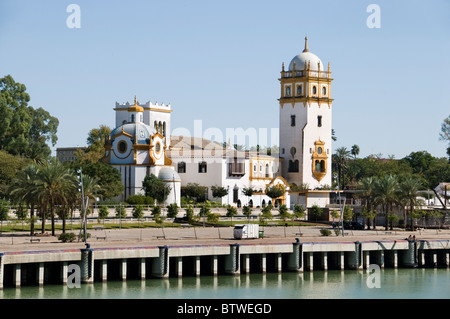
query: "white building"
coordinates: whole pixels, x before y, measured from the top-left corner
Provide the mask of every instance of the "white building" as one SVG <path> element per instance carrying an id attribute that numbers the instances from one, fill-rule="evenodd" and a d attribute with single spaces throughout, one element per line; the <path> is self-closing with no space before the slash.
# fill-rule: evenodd
<path id="1" fill-rule="evenodd" d="M 265 195 L 266 188 L 275 185 L 281 185 L 285 190 L 284 195 L 274 200 L 279 204 L 285 204 L 291 208 L 297 203 L 309 208 L 315 204 L 325 208 L 329 203 L 329 188 L 332 184 L 331 161 L 332 149 L 331 142 L 332 120 L 331 77 L 330 64 L 325 71 L 321 60 L 308 50 L 307 38 L 305 38 L 305 49 L 291 60 L 287 71 L 282 65 L 281 77 L 280 116 L 280 153 L 275 156 L 262 155 L 257 152 L 238 151 L 226 146 L 197 137 L 171 136 L 171 106 L 151 102 L 141 105 L 135 99 L 134 106 L 127 102 L 122 104 L 116 103 L 116 128 L 112 132 L 106 145 L 106 161 L 118 169 L 122 175 L 122 181 L 125 186 L 124 199 L 133 194 L 142 193 L 142 182 L 145 176 L 152 173 L 174 186 L 167 202 L 180 202 L 180 188 L 192 182 L 208 188 L 207 197 L 212 200 L 237 206 L 247 205 L 260 206 L 271 203 L 272 199 Z M 211 189 L 214 185 L 228 188 L 228 195 L 222 198 L 213 198 Z M 250 197 L 243 195 L 242 190 L 249 187 L 257 191 Z M 291 189 L 292 184 L 304 187 Z"/>
<path id="2" fill-rule="evenodd" d="M 105 146 L 106 152 L 103 161 L 110 164 L 121 172 L 122 179 L 122 183 L 125 187 L 122 200 L 128 198 L 128 196 L 140 193 L 143 194 L 142 185 L 145 176 L 153 174 L 171 186 L 171 191 L 167 199 L 167 203 L 180 203 L 180 178 L 172 165 L 172 161 L 167 157 L 168 141 L 170 141 L 170 135 L 168 129 L 170 126 L 170 106 L 146 104 L 143 106 L 138 104 L 136 97 L 134 105 L 128 103 L 120 105 L 116 103 L 116 123 L 117 127 L 111 132 Z"/>
<path id="3" fill-rule="evenodd" d="M 229 146 L 225 147 L 212 141 L 196 137 L 172 136 L 172 145 L 169 153 L 180 177 L 182 188 L 191 182 L 207 187 L 207 198 L 225 204 L 230 204 L 236 206 L 250 205 L 257 206 L 272 204 L 272 199 L 265 194 L 266 188 L 275 185 L 281 185 L 285 190 L 285 194 L 275 199 L 276 204 L 289 204 L 289 186 L 279 172 L 279 158 L 246 151 L 236 151 Z M 222 198 L 213 198 L 211 188 L 215 186 L 222 186 L 228 190 L 228 195 Z M 243 194 L 243 189 L 250 187 L 256 191 L 250 198 Z"/>

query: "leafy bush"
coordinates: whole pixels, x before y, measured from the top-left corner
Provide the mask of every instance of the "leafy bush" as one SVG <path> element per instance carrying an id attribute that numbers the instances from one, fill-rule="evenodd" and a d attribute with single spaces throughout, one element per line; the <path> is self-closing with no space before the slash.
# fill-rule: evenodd
<path id="1" fill-rule="evenodd" d="M 331 231 L 328 229 L 321 229 L 320 232 L 322 236 L 329 236 L 331 235 Z"/>
<path id="2" fill-rule="evenodd" d="M 72 242 L 76 239 L 76 235 L 73 233 L 61 233 L 58 238 L 58 240 L 61 240 L 63 242 Z"/>
<path id="3" fill-rule="evenodd" d="M 153 198 L 149 196 L 145 196 L 141 194 L 135 194 L 137 195 L 133 195 L 129 196 L 126 202 L 131 205 L 154 205 L 154 200 Z"/>

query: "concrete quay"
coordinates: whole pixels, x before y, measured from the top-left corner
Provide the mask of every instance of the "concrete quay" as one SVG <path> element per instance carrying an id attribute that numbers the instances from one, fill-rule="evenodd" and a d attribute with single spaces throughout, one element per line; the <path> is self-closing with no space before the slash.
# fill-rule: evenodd
<path id="1" fill-rule="evenodd" d="M 401 231 L 388 232 L 380 231 L 350 231 L 344 237 L 340 236 L 323 237 L 319 235 L 320 228 L 305 227 L 299 232 L 295 227 L 266 227 L 264 238 L 240 240 L 233 239 L 231 228 L 204 228 L 190 229 L 168 228 L 164 229 L 102 230 L 91 231 L 92 237 L 88 240 L 89 248 L 81 242 L 62 243 L 52 236 L 39 237 L 39 242 L 30 242 L 30 237 L 22 234 L 12 234 L 0 236 L 0 287 L 18 287 L 22 285 L 69 284 L 78 268 L 81 283 L 91 283 L 100 281 L 209 275 L 237 275 L 256 272 L 280 272 L 291 271 L 296 272 L 338 269 L 363 269 L 374 263 L 382 267 L 450 267 L 450 234 L 448 230 L 429 230 L 415 233 L 417 240 L 406 240 L 410 233 Z"/>

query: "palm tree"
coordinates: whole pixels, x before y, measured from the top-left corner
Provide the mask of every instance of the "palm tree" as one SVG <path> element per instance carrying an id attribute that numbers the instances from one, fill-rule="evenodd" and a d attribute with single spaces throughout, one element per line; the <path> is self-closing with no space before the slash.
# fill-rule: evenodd
<path id="1" fill-rule="evenodd" d="M 337 149 L 336 148 L 336 152 L 332 157 L 333 161 L 336 166 L 338 170 L 338 177 L 340 182 L 342 186 L 338 185 L 343 191 L 345 183 L 344 178 L 344 171 L 346 170 L 347 166 L 347 162 L 350 157 L 351 152 L 345 147 L 341 147 Z"/>
<path id="2" fill-rule="evenodd" d="M 38 177 L 37 192 L 38 197 L 42 200 L 44 213 L 50 206 L 52 236 L 55 236 L 55 205 L 62 205 L 68 203 L 67 198 L 68 189 L 73 191 L 74 179 L 73 172 L 67 169 L 56 159 L 52 159 L 41 167 Z"/>
<path id="3" fill-rule="evenodd" d="M 36 165 L 31 164 L 27 166 L 22 170 L 18 171 L 17 175 L 13 180 L 11 185 L 9 191 L 10 196 L 26 203 L 30 206 L 30 235 L 34 235 L 34 214 L 35 206 L 39 205 L 38 199 L 36 195 L 36 191 L 38 176 L 39 171 Z"/>
<path id="4" fill-rule="evenodd" d="M 411 222 L 411 230 L 414 231 L 414 222 L 412 216 L 414 212 L 414 208 L 418 203 L 417 197 L 422 186 L 420 180 L 412 176 L 408 176 L 401 180 L 400 185 L 399 197 L 405 201 L 405 206 L 409 206 L 409 211 Z M 406 218 L 407 208 L 404 212 L 405 227 L 406 229 Z"/>
<path id="5" fill-rule="evenodd" d="M 371 214 L 373 213 L 375 208 L 376 204 L 375 192 L 376 178 L 372 177 L 366 177 L 362 179 L 358 182 L 357 188 L 357 192 L 358 190 L 357 196 L 365 201 L 365 203 L 366 211 Z M 370 230 L 370 221 L 368 218 L 367 223 L 367 224 Z M 376 228 L 376 224 L 374 220 L 373 229 L 375 229 Z"/>
<path id="6" fill-rule="evenodd" d="M 387 231 L 388 227 L 388 217 L 391 212 L 392 214 L 392 209 L 393 205 L 397 202 L 398 198 L 399 189 L 399 183 L 397 177 L 392 175 L 386 175 L 377 179 L 375 186 L 375 198 L 378 203 L 382 206 L 384 211 L 386 215 L 385 228 Z"/>
<path id="7" fill-rule="evenodd" d="M 356 145 L 353 145 L 351 149 L 351 153 L 354 157 L 355 161 L 356 160 L 356 156 L 359 154 L 360 150 L 359 146 L 355 144 Z"/>

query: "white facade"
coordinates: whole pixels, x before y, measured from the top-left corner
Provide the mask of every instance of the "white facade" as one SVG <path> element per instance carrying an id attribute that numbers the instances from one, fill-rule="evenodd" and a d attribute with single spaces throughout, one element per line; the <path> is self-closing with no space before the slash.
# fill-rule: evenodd
<path id="1" fill-rule="evenodd" d="M 285 195 L 278 199 L 280 204 L 285 203 L 289 205 L 289 188 L 284 179 L 278 175 L 278 158 L 255 153 L 235 151 L 230 148 L 225 148 L 205 139 L 176 136 L 172 136 L 173 147 L 170 153 L 170 157 L 181 179 L 181 186 L 185 187 L 190 183 L 196 183 L 207 188 L 207 198 L 221 203 L 236 206 L 252 205 L 254 207 L 271 204 L 273 200 L 265 194 L 266 187 L 281 184 L 286 190 Z M 211 188 L 215 186 L 222 186 L 228 190 L 228 194 L 222 198 L 213 198 Z M 253 195 L 249 197 L 243 194 L 242 189 L 252 187 L 255 191 Z"/>

